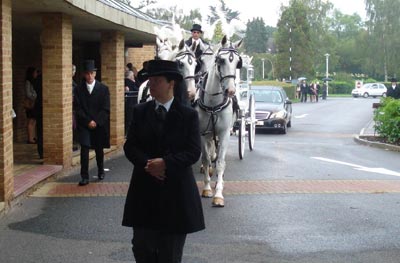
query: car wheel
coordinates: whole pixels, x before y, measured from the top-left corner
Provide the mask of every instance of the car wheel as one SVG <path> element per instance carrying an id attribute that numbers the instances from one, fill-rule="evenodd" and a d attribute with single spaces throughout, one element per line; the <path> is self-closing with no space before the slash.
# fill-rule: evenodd
<path id="1" fill-rule="evenodd" d="M 369 96 L 369 94 L 367 92 L 363 94 L 364 99 L 365 98 L 368 98 Z"/>

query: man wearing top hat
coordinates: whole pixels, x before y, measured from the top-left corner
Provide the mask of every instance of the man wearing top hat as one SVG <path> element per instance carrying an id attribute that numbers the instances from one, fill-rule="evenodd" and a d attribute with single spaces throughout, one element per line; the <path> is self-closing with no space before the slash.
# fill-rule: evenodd
<path id="1" fill-rule="evenodd" d="M 103 148 L 110 148 L 110 95 L 108 87 L 95 79 L 97 68 L 96 70 L 94 60 L 85 60 L 83 66 L 83 70 L 84 80 L 81 85 L 77 86 L 74 91 L 74 97 L 73 104 L 77 125 L 78 139 L 81 146 L 80 158 L 81 166 L 81 180 L 78 185 L 83 186 L 89 184 L 89 150 L 94 149 L 95 150 L 98 173 L 98 179 L 103 180 L 105 175 L 104 170 L 104 155 Z"/>
<path id="2" fill-rule="evenodd" d="M 396 78 L 392 78 L 391 81 L 391 87 L 390 85 L 388 89 L 387 87 L 387 97 L 391 97 L 397 99 L 399 99 L 400 97 L 400 88 L 397 84 L 397 80 Z"/>
<path id="3" fill-rule="evenodd" d="M 122 225 L 133 228 L 132 249 L 137 263 L 178 263 L 182 261 L 182 254 L 187 234 L 205 229 L 202 206 L 199 193 L 193 173 L 192 167 L 198 160 L 201 154 L 199 124 L 198 114 L 195 110 L 183 103 L 182 94 L 186 94 L 183 79 L 176 63 L 172 61 L 160 60 L 150 60 L 148 64 L 147 72 L 149 77 L 150 93 L 155 100 L 135 105 L 133 109 L 133 115 L 124 149 L 126 157 L 134 166 L 131 180 L 126 199 Z"/>
<path id="4" fill-rule="evenodd" d="M 201 26 L 202 25 L 197 24 L 193 24 L 192 29 L 190 30 L 192 34 L 192 37 L 185 41 L 185 44 L 189 46 L 190 48 L 192 45 L 192 44 L 196 43 L 197 47 L 196 45 L 195 55 L 197 59 L 198 58 L 202 55 L 203 51 L 200 48 L 200 41 L 208 45 L 208 43 L 204 41 L 201 37 L 201 36 L 203 33 Z"/>

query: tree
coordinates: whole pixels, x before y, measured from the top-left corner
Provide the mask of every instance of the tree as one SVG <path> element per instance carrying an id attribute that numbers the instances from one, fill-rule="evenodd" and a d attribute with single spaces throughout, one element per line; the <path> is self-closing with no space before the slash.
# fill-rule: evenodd
<path id="1" fill-rule="evenodd" d="M 248 21 L 246 29 L 244 46 L 247 53 L 264 53 L 268 50 L 267 49 L 268 40 L 271 35 L 268 34 L 267 29 L 264 22 L 262 18 L 256 18 L 251 21 Z"/>
<path id="2" fill-rule="evenodd" d="M 314 76 L 313 57 L 314 53 L 310 26 L 307 16 L 308 9 L 301 0 L 291 0 L 289 7 L 282 6 L 282 13 L 277 25 L 278 29 L 275 35 L 275 39 L 277 47 L 277 60 L 276 73 L 279 78 L 287 78 L 291 79 L 294 77 L 296 78 L 305 75 Z"/>
<path id="3" fill-rule="evenodd" d="M 344 14 L 337 10 L 335 10 L 332 18 L 330 18 L 330 22 L 329 38 L 330 44 L 326 43 L 326 46 L 331 48 L 327 52 L 331 54 L 330 62 L 330 69 L 333 71 L 338 71 L 352 73 L 357 73 L 359 74 L 363 72 L 363 65 L 365 64 L 366 48 L 364 38 L 365 35 L 364 24 L 358 14 L 348 15 Z"/>
<path id="4" fill-rule="evenodd" d="M 218 9 L 219 5 L 213 6 L 209 6 L 211 12 L 211 16 L 209 14 L 207 19 L 210 24 L 214 24 L 214 23 L 222 18 L 226 20 L 229 24 L 233 19 L 238 19 L 238 18 L 240 14 L 238 11 L 233 11 L 232 9 L 228 8 L 224 0 L 219 0 L 220 6 L 220 10 Z"/>
<path id="5" fill-rule="evenodd" d="M 400 43 L 400 19 L 399 15 L 400 9 L 400 2 L 397 0 L 365 0 L 368 19 L 367 25 L 370 36 L 370 50 L 375 52 L 370 52 L 370 65 L 375 74 L 383 74 L 386 82 L 389 74 L 396 76 L 399 72 L 397 64 L 400 58 L 400 54 L 397 50 Z"/>

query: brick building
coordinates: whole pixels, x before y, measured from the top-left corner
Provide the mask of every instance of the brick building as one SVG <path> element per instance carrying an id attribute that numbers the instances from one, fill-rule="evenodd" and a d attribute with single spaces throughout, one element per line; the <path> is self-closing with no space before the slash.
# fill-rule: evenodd
<path id="1" fill-rule="evenodd" d="M 72 63 L 78 67 L 75 79 L 79 78 L 82 61 L 86 59 L 94 59 L 99 70 L 97 78 L 109 87 L 111 96 L 111 146 L 120 147 L 124 141 L 124 67 L 127 62 L 131 62 L 140 70 L 143 61 L 154 58 L 155 52 L 155 28 L 159 22 L 140 12 L 115 0 L 0 0 L 0 115 L 0 204 L 7 207 L 15 196 L 14 189 L 14 159 L 13 154 L 14 144 L 26 141 L 26 116 L 23 107 L 25 70 L 31 65 L 41 70 L 43 79 L 43 125 L 44 151 L 43 164 L 57 165 L 65 169 L 72 166 Z M 12 108 L 18 117 L 12 118 Z"/>

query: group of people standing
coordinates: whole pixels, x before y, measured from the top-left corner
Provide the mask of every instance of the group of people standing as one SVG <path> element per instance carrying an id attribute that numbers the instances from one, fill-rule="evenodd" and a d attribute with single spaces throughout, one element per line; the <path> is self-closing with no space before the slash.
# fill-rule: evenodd
<path id="1" fill-rule="evenodd" d="M 307 84 L 305 79 L 303 79 L 300 84 L 297 85 L 296 90 L 296 98 L 301 100 L 299 101 L 303 103 L 307 102 L 307 98 L 309 97 L 309 101 L 312 102 L 318 102 L 320 94 L 322 94 L 322 99 L 326 100 L 327 92 L 327 86 L 325 82 L 322 87 L 318 81 L 317 82 L 313 82 L 309 85 Z"/>

